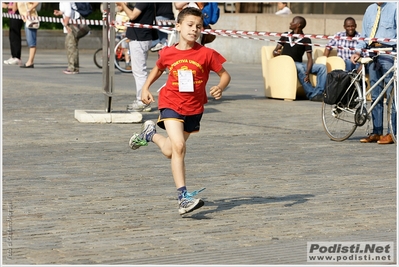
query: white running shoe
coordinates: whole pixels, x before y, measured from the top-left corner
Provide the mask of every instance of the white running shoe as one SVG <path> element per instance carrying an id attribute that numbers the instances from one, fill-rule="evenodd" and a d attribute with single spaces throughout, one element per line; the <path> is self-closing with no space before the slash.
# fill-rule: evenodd
<path id="1" fill-rule="evenodd" d="M 13 60 L 12 56 L 11 58 L 10 58 L 6 60 L 4 60 L 4 64 L 9 65 L 10 65 L 11 60 Z"/>
<path id="2" fill-rule="evenodd" d="M 128 105 L 127 108 L 128 111 L 146 112 L 150 112 L 151 110 L 151 105 L 149 104 L 147 105 L 138 100 L 134 100 L 133 103 Z"/>
<path id="3" fill-rule="evenodd" d="M 149 50 L 153 51 L 151 52 L 155 52 L 160 50 L 164 48 L 165 46 L 164 44 L 160 43 L 157 44 Z"/>
<path id="4" fill-rule="evenodd" d="M 20 59 L 16 58 L 11 58 L 13 59 L 9 59 L 8 62 L 9 65 L 16 65 L 21 66 L 22 63 Z"/>
<path id="5" fill-rule="evenodd" d="M 129 143 L 129 147 L 134 150 L 135 150 L 142 146 L 147 146 L 149 141 L 150 142 L 151 142 L 153 137 L 156 132 L 156 126 L 154 122 L 150 120 L 148 120 L 143 124 L 142 128 L 142 132 L 139 134 L 135 134 L 130 138 Z"/>
<path id="6" fill-rule="evenodd" d="M 203 200 L 194 198 L 193 196 L 197 195 L 200 192 L 206 189 L 204 188 L 201 189 L 190 193 L 186 191 L 183 192 L 182 199 L 178 202 L 179 204 L 179 214 L 182 215 L 193 211 L 203 206 L 204 205 L 204 201 Z"/>

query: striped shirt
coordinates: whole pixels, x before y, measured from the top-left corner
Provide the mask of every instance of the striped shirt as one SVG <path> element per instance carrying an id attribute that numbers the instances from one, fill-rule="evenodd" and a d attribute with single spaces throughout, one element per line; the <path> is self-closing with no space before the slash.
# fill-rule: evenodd
<path id="1" fill-rule="evenodd" d="M 352 50 L 346 49 L 338 48 L 337 55 L 345 60 L 350 59 L 352 54 L 356 52 L 354 49 L 358 43 L 357 40 L 349 40 L 341 39 L 335 40 L 337 39 L 331 39 L 328 44 L 326 48 L 331 51 L 333 48 L 328 46 L 340 47 L 347 48 L 352 48 Z M 339 32 L 335 34 L 335 37 L 347 37 L 346 33 L 344 30 L 343 32 Z M 356 30 L 355 33 L 354 37 L 360 37 L 360 35 Z"/>

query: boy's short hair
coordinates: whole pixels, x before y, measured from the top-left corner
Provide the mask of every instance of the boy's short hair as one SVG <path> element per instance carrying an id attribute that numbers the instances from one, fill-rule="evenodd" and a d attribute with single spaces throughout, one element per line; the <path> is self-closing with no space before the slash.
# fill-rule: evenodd
<path id="1" fill-rule="evenodd" d="M 197 8 L 193 7 L 185 7 L 187 8 L 183 8 L 178 15 L 177 19 L 177 23 L 181 23 L 186 16 L 191 15 L 199 17 L 201 17 L 202 22 L 203 20 L 203 15 L 201 10 Z"/>

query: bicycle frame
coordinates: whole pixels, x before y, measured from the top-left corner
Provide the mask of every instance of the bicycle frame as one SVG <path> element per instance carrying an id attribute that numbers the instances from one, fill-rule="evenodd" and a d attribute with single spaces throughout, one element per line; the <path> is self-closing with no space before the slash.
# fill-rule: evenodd
<path id="1" fill-rule="evenodd" d="M 372 86 L 366 92 L 366 84 L 365 80 L 366 78 L 365 69 L 365 65 L 369 63 L 370 62 L 364 63 L 362 63 L 362 69 L 359 74 L 361 74 L 362 78 L 362 91 L 360 92 L 358 91 L 359 95 L 361 95 L 363 99 L 362 100 L 363 105 L 362 106 L 360 111 L 362 112 L 364 107 L 365 108 L 367 103 L 367 99 L 366 96 L 370 94 L 380 83 L 384 81 L 387 76 L 393 72 L 394 72 L 388 83 L 385 85 L 382 91 L 367 111 L 368 116 L 371 112 L 388 90 L 391 85 L 394 81 L 396 74 L 396 68 L 397 58 L 395 54 L 394 59 L 394 63 L 392 67 Z M 396 94 L 396 90 L 395 89 L 394 94 Z M 357 79 L 358 75 L 354 78 Z M 379 56 L 378 54 L 376 57 Z"/>

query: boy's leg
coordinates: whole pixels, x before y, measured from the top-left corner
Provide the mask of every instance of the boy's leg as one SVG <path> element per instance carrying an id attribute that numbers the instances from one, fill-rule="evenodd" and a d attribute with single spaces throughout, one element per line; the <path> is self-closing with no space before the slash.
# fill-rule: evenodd
<path id="1" fill-rule="evenodd" d="M 165 156 L 171 159 L 171 166 L 173 178 L 178 192 L 179 214 L 183 215 L 184 214 L 190 212 L 203 206 L 204 202 L 200 199 L 193 198 L 195 195 L 206 188 L 189 193 L 185 185 L 185 166 L 184 159 L 186 151 L 186 141 L 189 137 L 190 133 L 184 131 L 184 123 L 181 121 L 173 119 L 163 121 L 163 122 L 168 135 L 168 138 L 156 133 L 155 124 L 153 121 L 146 121 L 143 125 L 142 133 L 133 135 L 129 141 L 129 145 L 133 150 L 148 144 L 146 143 L 151 141 L 154 142 L 161 150 Z M 198 124 L 201 117 L 198 117 Z"/>
<path id="2" fill-rule="evenodd" d="M 163 154 L 171 159 L 171 164 L 172 174 L 178 194 L 179 214 L 182 215 L 195 210 L 203 206 L 204 202 L 200 199 L 193 198 L 197 194 L 204 189 L 190 193 L 186 189 L 185 164 L 184 160 L 186 152 L 186 141 L 191 134 L 184 131 L 184 126 L 183 122 L 171 119 L 173 120 L 164 120 L 164 124 L 168 135 L 167 139 L 158 134 L 154 135 L 153 140 L 160 148 Z"/>
<path id="3" fill-rule="evenodd" d="M 185 168 L 184 159 L 186 151 L 186 141 L 190 134 L 184 132 L 184 125 L 182 122 L 174 120 L 164 120 L 165 128 L 168 135 L 162 147 L 160 147 L 162 152 L 167 156 L 170 154 L 171 161 L 171 165 L 172 173 L 176 187 L 179 188 L 185 186 Z"/>

